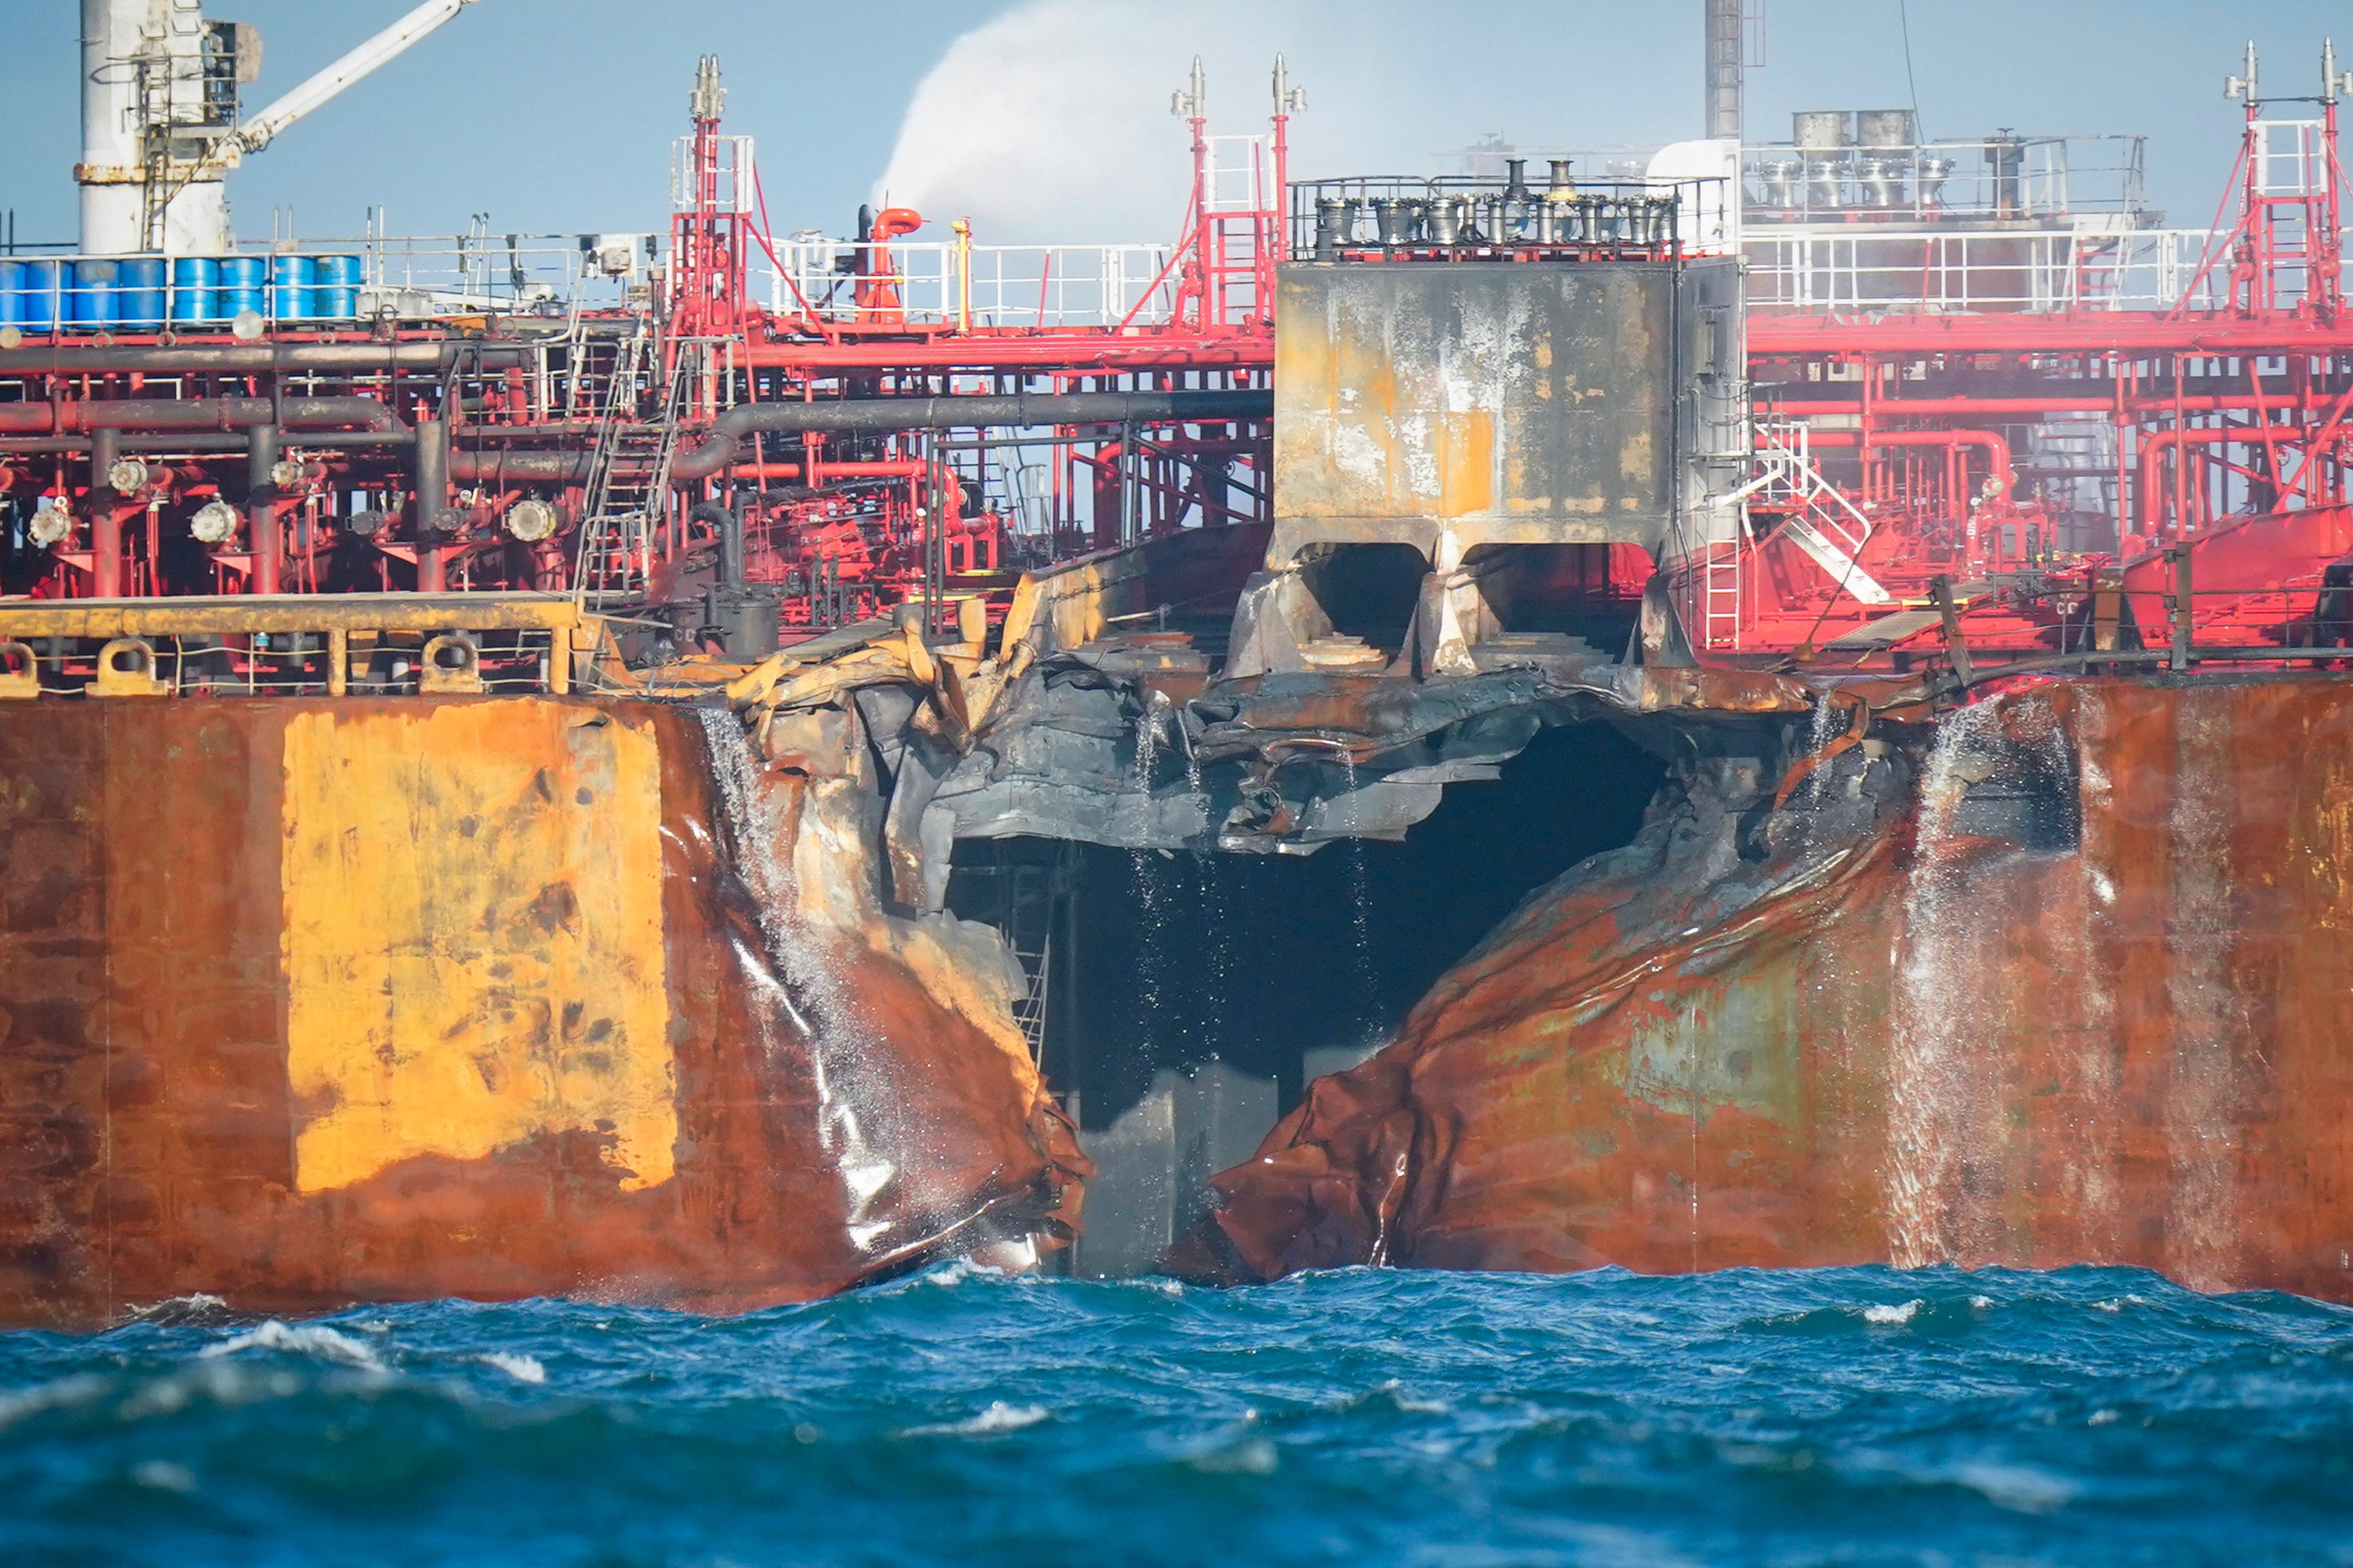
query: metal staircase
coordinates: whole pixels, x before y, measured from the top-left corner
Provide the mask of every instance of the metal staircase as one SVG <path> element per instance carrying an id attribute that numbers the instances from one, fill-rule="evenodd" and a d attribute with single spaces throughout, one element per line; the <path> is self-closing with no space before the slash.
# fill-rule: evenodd
<path id="1" fill-rule="evenodd" d="M 1778 531 L 1818 564 L 1840 589 L 1864 605 L 1875 606 L 1894 603 L 1894 595 L 1857 563 L 1874 525 L 1811 464 L 1806 426 L 1799 421 L 1758 421 L 1756 456 L 1759 476 L 1730 498 L 1745 501 L 1758 494 L 1786 513 Z"/>
<path id="2" fill-rule="evenodd" d="M 642 601 L 650 585 L 654 535 L 663 517 L 683 401 L 693 381 L 697 355 L 693 345 L 681 345 L 650 423 L 642 419 L 641 388 L 659 374 L 652 337 L 643 331 L 620 342 L 593 453 L 575 575 L 575 597 L 586 609 L 607 609 Z"/>

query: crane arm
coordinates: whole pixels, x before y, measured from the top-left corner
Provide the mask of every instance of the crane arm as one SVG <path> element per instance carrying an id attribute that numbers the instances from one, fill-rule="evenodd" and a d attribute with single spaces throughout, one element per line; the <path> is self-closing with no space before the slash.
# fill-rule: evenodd
<path id="1" fill-rule="evenodd" d="M 257 152 L 267 145 L 275 136 L 446 24 L 474 0 L 426 0 L 404 17 L 325 67 L 242 124 L 229 143 L 240 152 Z"/>

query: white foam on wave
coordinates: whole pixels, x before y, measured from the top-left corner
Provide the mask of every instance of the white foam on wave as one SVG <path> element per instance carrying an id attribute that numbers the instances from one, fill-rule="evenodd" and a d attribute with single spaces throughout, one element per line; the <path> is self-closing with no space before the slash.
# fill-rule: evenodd
<path id="1" fill-rule="evenodd" d="M 518 1382 L 532 1384 L 543 1384 L 547 1377 L 543 1364 L 533 1356 L 516 1352 L 493 1352 L 483 1354 L 479 1358 L 481 1363 L 506 1373 Z"/>
<path id="2" fill-rule="evenodd" d="M 1909 1323 L 1926 1303 L 1921 1299 L 1915 1299 L 1900 1304 L 1875 1304 L 1865 1306 L 1862 1313 L 1865 1321 L 1874 1325 L 1891 1326 Z"/>
<path id="3" fill-rule="evenodd" d="M 133 1310 L 128 1316 L 128 1321 L 170 1325 L 220 1318 L 228 1312 L 227 1303 L 222 1297 L 207 1292 L 194 1292 L 189 1294 L 172 1298 Z"/>
<path id="4" fill-rule="evenodd" d="M 361 1370 L 378 1372 L 385 1370 L 381 1360 L 368 1345 L 322 1324 L 290 1325 L 273 1318 L 251 1330 L 205 1348 L 198 1354 L 206 1359 L 234 1354 L 253 1348 L 303 1354 Z"/>
<path id="5" fill-rule="evenodd" d="M 1014 1405 L 1002 1401 L 992 1401 L 983 1411 L 962 1421 L 922 1426 L 908 1429 L 904 1436 L 989 1436 L 1021 1430 L 1050 1419 L 1050 1412 L 1044 1406 Z"/>

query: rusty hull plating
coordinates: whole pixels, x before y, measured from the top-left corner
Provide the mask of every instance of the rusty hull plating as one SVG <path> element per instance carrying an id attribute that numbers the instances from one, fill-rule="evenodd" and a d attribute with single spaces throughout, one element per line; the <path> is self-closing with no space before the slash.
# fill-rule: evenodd
<path id="1" fill-rule="evenodd" d="M 2169 686 L 2090 679 L 2018 690 L 1947 719 L 1910 782 L 1902 747 L 1849 747 L 1772 820 L 1762 859 L 1744 858 L 1729 790 L 1704 777 L 1655 815 L 1635 845 L 1580 866 L 1535 897 L 1432 991 L 1391 1045 L 1356 1069 L 1320 1081 L 1247 1163 L 1215 1179 L 1224 1205 L 1179 1251 L 1191 1273 L 1235 1280 L 1351 1264 L 1556 1271 L 1613 1263 L 1645 1271 L 1853 1264 L 2144 1265 L 2201 1289 L 2266 1287 L 2353 1300 L 2353 1148 L 2339 1111 L 2353 1089 L 2345 1024 L 2353 1014 L 2353 710 L 2342 676 Z"/>
<path id="2" fill-rule="evenodd" d="M 727 756 L 691 710 L 624 700 L 413 698 L 387 700 L 21 704 L 0 729 L 6 1006 L 0 1043 L 0 1322 L 90 1326 L 196 1290 L 248 1311 L 316 1311 L 356 1300 L 578 1293 L 729 1310 L 821 1295 L 945 1253 L 1058 1244 L 1074 1213 L 1082 1161 L 1010 1019 L 993 932 L 880 914 L 861 837 L 818 781 Z"/>

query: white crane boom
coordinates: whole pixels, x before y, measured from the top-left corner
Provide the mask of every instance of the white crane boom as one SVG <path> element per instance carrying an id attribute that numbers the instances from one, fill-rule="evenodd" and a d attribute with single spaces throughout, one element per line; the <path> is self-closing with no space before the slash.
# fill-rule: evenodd
<path id="1" fill-rule="evenodd" d="M 427 0 L 398 21 L 325 67 L 239 126 L 232 141 L 243 152 L 259 152 L 278 134 L 443 26 L 475 0 Z"/>

